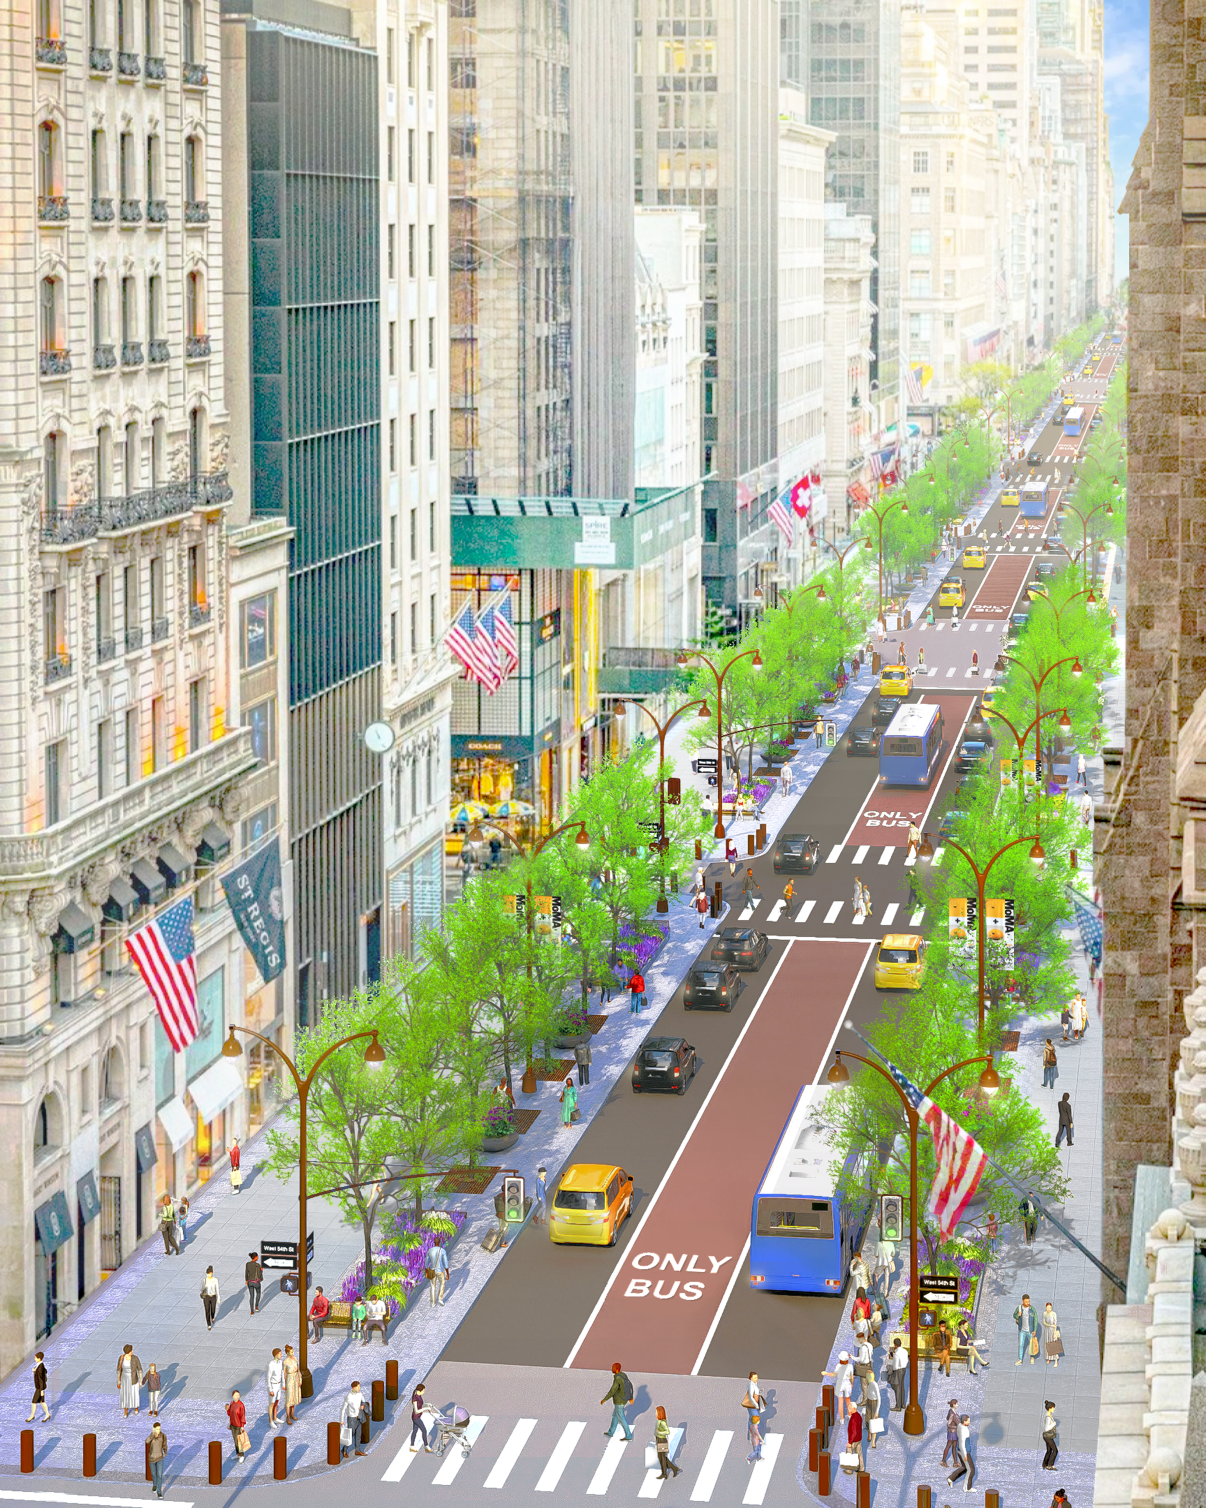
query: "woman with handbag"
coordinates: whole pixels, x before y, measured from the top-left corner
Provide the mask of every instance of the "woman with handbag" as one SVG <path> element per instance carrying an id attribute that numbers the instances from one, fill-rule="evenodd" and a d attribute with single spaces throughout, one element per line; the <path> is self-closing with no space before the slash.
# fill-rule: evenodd
<path id="1" fill-rule="evenodd" d="M 237 1138 L 232 1139 L 232 1144 L 229 1150 L 230 1181 L 232 1192 L 237 1193 L 241 1190 L 242 1183 L 241 1166 L 241 1155 Z"/>
<path id="2" fill-rule="evenodd" d="M 666 1480 L 668 1472 L 677 1476 L 681 1469 L 671 1460 L 669 1455 L 671 1430 L 667 1420 L 665 1408 L 659 1405 L 656 1409 L 655 1442 L 658 1462 L 660 1469 L 659 1480 Z"/>
<path id="3" fill-rule="evenodd" d="M 1054 1402 L 1047 1400 L 1044 1405 L 1045 1410 L 1042 1433 L 1045 1450 L 1042 1466 L 1044 1470 L 1054 1471 L 1059 1452 L 1057 1444 L 1057 1425 Z"/>
<path id="4" fill-rule="evenodd" d="M 1065 1354 L 1058 1326 L 1058 1317 L 1049 1300 L 1045 1306 L 1041 1319 L 1043 1334 L 1043 1345 L 1045 1364 L 1052 1361 L 1057 1369 L 1060 1355 Z"/>
<path id="5" fill-rule="evenodd" d="M 241 1463 L 251 1446 L 246 1431 L 246 1412 L 238 1390 L 232 1392 L 232 1400 L 226 1407 L 227 1414 L 236 1456 Z"/>
<path id="6" fill-rule="evenodd" d="M 750 1372 L 747 1390 L 742 1402 L 742 1407 L 760 1414 L 764 1411 L 766 1404 L 765 1396 L 761 1393 L 759 1375 L 755 1372 Z"/>
<path id="7" fill-rule="evenodd" d="M 879 1418 L 881 1395 L 878 1383 L 872 1370 L 863 1380 L 863 1396 L 859 1405 L 865 1412 L 872 1449 L 877 1448 L 878 1438 L 883 1429 L 883 1423 Z"/>
<path id="8" fill-rule="evenodd" d="M 572 1079 L 567 1076 L 560 1098 L 562 1109 L 562 1123 L 564 1128 L 569 1128 L 573 1121 L 580 1117 L 577 1108 L 577 1091 Z"/>

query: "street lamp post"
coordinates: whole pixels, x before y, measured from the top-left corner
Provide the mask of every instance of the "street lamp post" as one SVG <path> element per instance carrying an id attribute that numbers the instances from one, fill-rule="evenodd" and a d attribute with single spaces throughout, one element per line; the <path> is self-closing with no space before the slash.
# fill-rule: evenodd
<path id="1" fill-rule="evenodd" d="M 1084 673 L 1077 656 L 1066 657 L 1054 663 L 1046 669 L 1041 677 L 1036 678 L 1019 658 L 1002 651 L 1001 657 L 1019 666 L 1023 673 L 1032 681 L 1035 697 L 1036 715 L 1041 709 L 1041 692 L 1047 678 L 1062 665 L 1071 663 L 1073 667 L 1072 674 L 1077 680 Z M 1034 726 L 1036 741 L 1036 784 L 1038 779 L 1041 759 L 1041 750 L 1037 716 Z"/>
<path id="2" fill-rule="evenodd" d="M 723 782 L 724 778 L 722 733 L 723 723 L 723 685 L 728 673 L 739 660 L 752 656 L 753 669 L 760 670 L 763 665 L 759 650 L 756 648 L 736 653 L 721 672 L 710 658 L 698 651 L 681 651 L 677 658 L 678 667 L 687 667 L 692 660 L 699 660 L 710 669 L 716 682 L 717 720 L 717 821 L 713 836 L 719 839 L 726 838 L 726 832 L 723 819 Z"/>
<path id="3" fill-rule="evenodd" d="M 884 524 L 889 515 L 897 508 L 905 515 L 908 511 L 907 500 L 902 497 L 881 510 L 873 508 L 868 510 L 876 521 L 878 537 L 878 585 L 879 605 L 878 620 L 882 627 L 884 623 L 883 602 L 883 534 Z M 865 542 L 865 548 L 870 549 L 875 548 L 869 534 Z"/>
<path id="4" fill-rule="evenodd" d="M 698 717 L 707 719 L 710 715 L 706 700 L 689 702 L 674 711 L 663 724 L 643 702 L 636 701 L 633 705 L 650 717 L 658 731 L 659 751 L 659 789 L 660 798 L 659 853 L 664 853 L 668 844 L 665 834 L 665 780 L 660 777 L 660 773 L 665 760 L 665 739 L 670 728 L 677 718 L 693 707 L 699 707 Z M 656 908 L 659 914 L 666 914 L 669 909 L 665 888 L 664 869 L 660 879 L 660 890 Z M 621 699 L 613 708 L 613 716 L 621 720 L 625 718 L 627 710 Z M 718 783 L 721 776 L 718 768 Z M 756 594 L 761 591 L 757 587 Z"/>
<path id="5" fill-rule="evenodd" d="M 307 1232 L 307 1171 L 308 1096 L 318 1070 L 337 1049 L 354 1041 L 371 1037 L 371 1042 L 364 1055 L 364 1062 L 371 1068 L 378 1068 L 385 1060 L 385 1050 L 380 1046 L 377 1028 L 354 1033 L 333 1044 L 320 1055 L 304 1079 L 291 1058 L 271 1039 L 250 1028 L 231 1024 L 222 1051 L 224 1058 L 242 1057 L 242 1048 L 235 1036 L 235 1032 L 255 1038 L 270 1047 L 291 1073 L 299 1094 L 299 1238 L 298 1242 L 299 1364 L 302 1397 L 313 1396 L 313 1381 L 308 1365 L 307 1303 L 308 1296 Z"/>
<path id="6" fill-rule="evenodd" d="M 850 1075 L 842 1060 L 843 1056 L 851 1058 L 878 1073 L 895 1091 L 903 1106 L 909 1128 L 910 1157 L 910 1260 L 909 1333 L 909 1400 L 904 1411 L 903 1432 L 912 1436 L 922 1435 L 926 1430 L 924 1412 L 918 1398 L 918 1381 L 919 1293 L 920 1265 L 918 1251 L 918 1146 L 919 1116 L 896 1081 L 873 1060 L 858 1053 L 835 1051 L 835 1062 L 826 1075 L 830 1085 L 841 1087 L 849 1083 Z M 960 1069 L 982 1063 L 986 1065 L 980 1076 L 979 1087 L 987 1094 L 993 1094 L 1001 1085 L 990 1053 L 962 1061 L 945 1070 L 923 1091 L 927 1099 L 942 1081 Z"/>
<path id="7" fill-rule="evenodd" d="M 1089 521 L 1099 512 L 1104 511 L 1108 517 L 1113 515 L 1112 501 L 1107 500 L 1093 508 L 1086 514 L 1071 503 L 1065 503 L 1064 507 L 1081 521 L 1082 527 L 1082 579 L 1087 590 L 1088 582 L 1088 552 L 1089 540 L 1088 529 Z M 1094 561 L 1093 575 L 1096 580 L 1096 561 Z"/>

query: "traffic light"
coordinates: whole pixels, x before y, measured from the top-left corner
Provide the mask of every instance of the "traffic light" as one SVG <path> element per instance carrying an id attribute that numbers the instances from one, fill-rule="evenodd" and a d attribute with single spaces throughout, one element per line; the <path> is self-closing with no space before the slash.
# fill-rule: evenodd
<path id="1" fill-rule="evenodd" d="M 903 1240 L 903 1202 L 901 1196 L 886 1194 L 880 1196 L 880 1230 L 882 1239 L 896 1243 Z"/>
<path id="2" fill-rule="evenodd" d="M 504 1209 L 505 1219 L 509 1222 L 522 1222 L 525 1214 L 525 1179 L 519 1175 L 507 1175 L 504 1179 Z"/>

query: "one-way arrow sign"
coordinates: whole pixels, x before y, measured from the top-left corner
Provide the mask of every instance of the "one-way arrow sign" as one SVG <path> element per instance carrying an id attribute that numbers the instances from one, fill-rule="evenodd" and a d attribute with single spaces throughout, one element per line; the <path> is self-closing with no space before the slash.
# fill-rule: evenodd
<path id="1" fill-rule="evenodd" d="M 958 1299 L 958 1277 L 952 1276 L 922 1273 L 919 1294 L 920 1301 L 924 1303 L 956 1303 Z"/>

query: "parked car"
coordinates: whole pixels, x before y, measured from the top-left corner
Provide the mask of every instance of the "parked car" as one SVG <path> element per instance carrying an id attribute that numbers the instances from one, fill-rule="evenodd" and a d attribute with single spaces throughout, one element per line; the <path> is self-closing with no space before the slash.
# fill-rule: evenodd
<path id="1" fill-rule="evenodd" d="M 575 1164 L 564 1171 L 552 1202 L 549 1224 L 550 1240 L 556 1244 L 573 1244 L 614 1245 L 622 1221 L 630 1216 L 633 1193 L 633 1178 L 617 1165 L 595 1164 Z"/>
<path id="2" fill-rule="evenodd" d="M 768 954 L 769 940 L 765 934 L 748 927 L 729 927 L 721 929 L 714 937 L 710 955 L 713 962 L 731 963 L 738 969 L 758 970 Z"/>
<path id="3" fill-rule="evenodd" d="M 813 873 L 820 861 L 820 846 L 818 840 L 807 834 L 781 834 L 777 841 L 773 853 L 773 867 L 775 873 Z"/>
<path id="4" fill-rule="evenodd" d="M 960 809 L 951 809 L 942 816 L 939 825 L 939 840 L 944 840 L 952 836 L 957 825 L 967 813 Z"/>
<path id="5" fill-rule="evenodd" d="M 1103 416 L 1099 408 L 1090 419 L 1089 426 L 1091 430 L 1098 428 L 1103 423 Z"/>
<path id="6" fill-rule="evenodd" d="M 872 715 L 872 726 L 878 729 L 882 729 L 888 726 L 905 699 L 903 696 L 881 696 L 877 699 Z"/>
<path id="7" fill-rule="evenodd" d="M 684 1006 L 685 1010 L 700 1009 L 721 1009 L 729 1012 L 742 987 L 736 969 L 730 964 L 697 966 L 688 975 L 684 992 Z"/>
<path id="8" fill-rule="evenodd" d="M 875 726 L 851 728 L 846 750 L 847 756 L 878 757 L 881 732 Z"/>
<path id="9" fill-rule="evenodd" d="M 649 1090 L 670 1089 L 682 1095 L 695 1074 L 697 1065 L 695 1048 L 682 1037 L 658 1037 L 649 1038 L 638 1052 L 632 1068 L 631 1081 L 633 1093 L 640 1093 Z"/>

